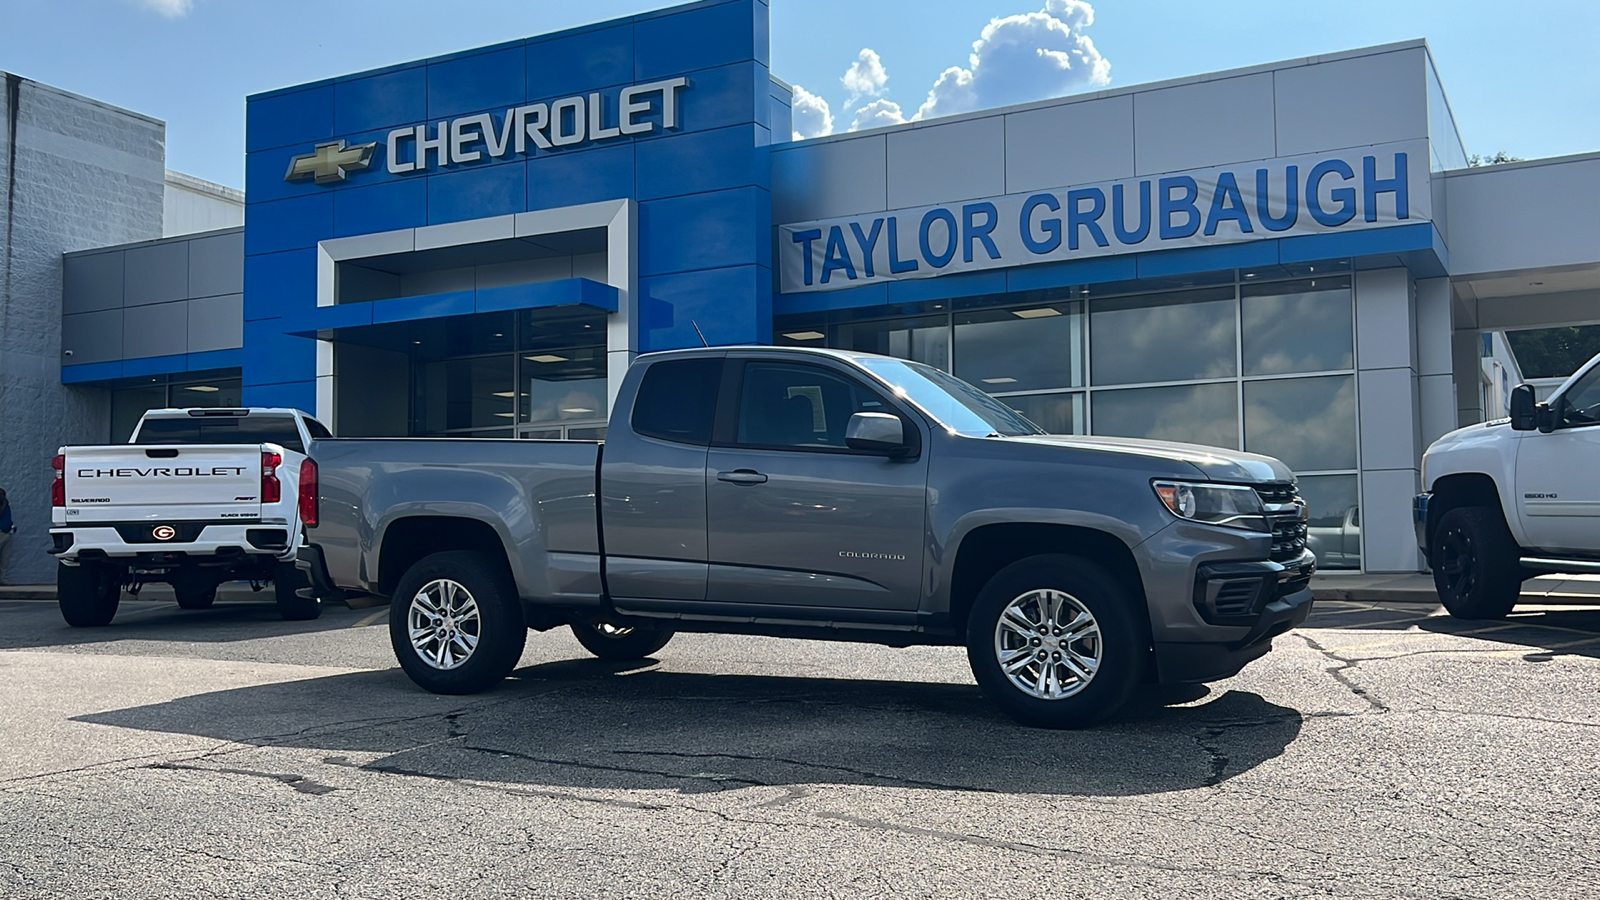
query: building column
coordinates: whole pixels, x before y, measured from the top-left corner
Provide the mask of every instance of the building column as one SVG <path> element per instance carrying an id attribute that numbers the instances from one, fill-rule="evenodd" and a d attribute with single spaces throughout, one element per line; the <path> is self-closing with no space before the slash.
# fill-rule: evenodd
<path id="1" fill-rule="evenodd" d="M 1416 333 L 1421 433 L 1420 448 L 1423 452 L 1434 440 L 1458 427 L 1458 402 L 1454 371 L 1451 285 L 1448 278 L 1417 279 L 1416 286 Z"/>
<path id="2" fill-rule="evenodd" d="M 607 282 L 618 291 L 618 309 L 609 318 L 607 325 L 607 409 L 608 417 L 613 408 L 625 375 L 639 352 L 641 311 L 637 259 L 637 205 L 631 200 L 625 200 L 619 206 L 607 229 Z"/>
<path id="3" fill-rule="evenodd" d="M 1363 569 L 1376 573 L 1418 572 L 1423 568 L 1411 519 L 1411 499 L 1418 490 L 1423 410 L 1419 390 L 1418 304 L 1409 271 L 1403 268 L 1360 271 L 1355 277 L 1356 346 L 1361 462 Z M 1434 288 L 1426 305 L 1430 319 L 1436 315 Z M 1436 344 L 1427 341 L 1431 364 L 1438 365 Z"/>

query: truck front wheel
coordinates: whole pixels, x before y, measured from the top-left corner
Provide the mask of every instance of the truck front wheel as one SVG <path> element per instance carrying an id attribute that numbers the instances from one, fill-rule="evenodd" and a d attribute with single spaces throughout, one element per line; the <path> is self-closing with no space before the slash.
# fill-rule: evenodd
<path id="1" fill-rule="evenodd" d="M 121 571 L 108 566 L 91 564 L 71 566 L 59 562 L 57 586 L 59 607 L 66 622 L 73 627 L 100 627 L 110 623 L 118 608 L 121 590 Z"/>
<path id="2" fill-rule="evenodd" d="M 391 602 L 389 629 L 393 648 L 402 668 L 414 682 L 425 689 L 438 694 L 469 694 L 483 691 L 509 675 L 522 655 L 527 631 L 515 587 L 505 569 L 482 553 L 453 551 L 433 554 L 413 565 L 401 579 Z"/>
<path id="3" fill-rule="evenodd" d="M 614 625 L 609 623 L 590 624 L 586 623 L 573 623 L 570 628 L 580 644 L 597 658 L 616 661 L 632 661 L 651 656 L 660 650 L 671 640 L 675 632 L 669 629 Z"/>
<path id="4" fill-rule="evenodd" d="M 983 691 L 1011 716 L 1026 725 L 1050 728 L 1080 728 L 1096 723 L 1121 708 L 1139 682 L 1146 656 L 1142 629 L 1133 606 L 1136 599 L 1104 569 L 1084 559 L 1066 555 L 1040 555 L 1005 566 L 987 582 L 974 602 L 967 629 L 968 657 L 974 675 Z"/>
<path id="5" fill-rule="evenodd" d="M 1511 611 L 1519 597 L 1522 572 L 1515 542 L 1498 511 L 1483 507 L 1460 507 L 1444 513 L 1431 541 L 1434 583 L 1441 602 L 1452 616 L 1463 619 L 1502 619 Z"/>

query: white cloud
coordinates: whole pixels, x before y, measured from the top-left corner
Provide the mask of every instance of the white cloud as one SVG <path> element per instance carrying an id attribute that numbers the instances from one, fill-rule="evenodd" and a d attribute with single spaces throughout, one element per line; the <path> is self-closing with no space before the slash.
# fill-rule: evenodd
<path id="1" fill-rule="evenodd" d="M 829 105 L 825 99 L 811 93 L 799 85 L 794 85 L 793 89 L 792 104 L 792 118 L 793 140 L 799 140 L 833 134 L 834 126 L 834 118 Z"/>
<path id="2" fill-rule="evenodd" d="M 169 18 L 180 18 L 193 10 L 194 0 L 136 0 L 137 4 L 144 8 Z"/>
<path id="3" fill-rule="evenodd" d="M 992 19 L 974 43 L 967 67 L 950 67 L 941 74 L 913 119 L 919 119 L 1028 102 L 1060 96 L 1085 88 L 1103 86 L 1110 82 L 1110 63 L 1082 31 L 1094 23 L 1094 8 L 1083 0 L 1046 0 L 1044 10 Z"/>
<path id="4" fill-rule="evenodd" d="M 889 77 L 878 54 L 870 48 L 863 48 L 857 58 L 841 78 L 841 83 L 851 93 L 846 105 L 852 105 L 864 96 L 879 97 L 883 92 Z"/>
<path id="5" fill-rule="evenodd" d="M 879 99 L 857 110 L 853 121 L 848 130 L 852 132 L 860 130 L 901 124 L 906 121 L 902 107 L 896 102 L 884 99 Z"/>

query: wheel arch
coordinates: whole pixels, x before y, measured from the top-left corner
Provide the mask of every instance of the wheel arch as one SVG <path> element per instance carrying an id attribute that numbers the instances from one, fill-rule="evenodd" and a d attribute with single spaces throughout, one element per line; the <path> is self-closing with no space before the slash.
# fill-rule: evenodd
<path id="1" fill-rule="evenodd" d="M 1434 536 L 1440 522 L 1445 514 L 1455 509 L 1472 506 L 1480 506 L 1493 510 L 1509 528 L 1510 524 L 1503 507 L 1499 489 L 1491 475 L 1479 472 L 1466 472 L 1442 476 L 1435 481 L 1431 495 L 1428 500 L 1425 549 L 1432 566 L 1435 541 Z"/>
<path id="2" fill-rule="evenodd" d="M 395 519 L 386 526 L 380 537 L 376 581 L 377 593 L 384 597 L 392 596 L 401 579 L 416 562 L 435 553 L 458 551 L 481 553 L 491 558 L 515 585 L 510 558 L 501 535 L 489 523 L 479 519 L 458 516 L 410 515 Z"/>
<path id="3" fill-rule="evenodd" d="M 1130 547 L 1120 538 L 1110 533 L 1082 526 L 1051 523 L 997 523 L 977 526 L 965 534 L 956 549 L 950 577 L 949 613 L 951 627 L 963 634 L 974 602 L 985 584 L 997 573 L 1008 565 L 1033 556 L 1059 554 L 1079 557 L 1103 568 L 1128 591 L 1148 641 L 1151 625 L 1145 590 L 1137 562 Z"/>

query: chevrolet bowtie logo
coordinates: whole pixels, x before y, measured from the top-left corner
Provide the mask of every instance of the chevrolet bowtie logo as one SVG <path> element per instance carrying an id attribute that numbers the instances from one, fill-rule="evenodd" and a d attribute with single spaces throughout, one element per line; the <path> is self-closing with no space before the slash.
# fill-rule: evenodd
<path id="1" fill-rule="evenodd" d="M 291 182 L 311 177 L 318 185 L 343 181 L 349 172 L 364 169 L 370 165 L 376 142 L 349 146 L 341 139 L 336 141 L 317 144 L 313 153 L 295 157 L 291 160 L 285 179 Z"/>

